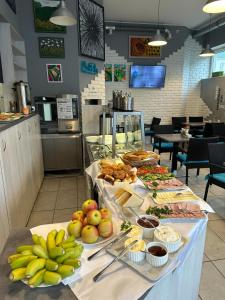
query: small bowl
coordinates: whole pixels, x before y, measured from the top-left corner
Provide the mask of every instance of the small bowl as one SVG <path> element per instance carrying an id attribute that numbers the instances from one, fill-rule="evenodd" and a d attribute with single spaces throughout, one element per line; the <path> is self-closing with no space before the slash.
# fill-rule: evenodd
<path id="1" fill-rule="evenodd" d="M 149 242 L 146 247 L 146 251 L 148 252 L 148 249 L 154 246 L 157 246 L 163 248 L 166 252 L 167 253 L 163 256 L 156 256 L 152 254 L 151 253 L 146 253 L 146 260 L 154 267 L 160 267 L 166 264 L 168 260 L 168 251 L 166 247 L 163 243 L 157 242 Z"/>
<path id="2" fill-rule="evenodd" d="M 143 240 L 139 240 L 132 248 L 128 250 L 127 255 L 129 259 L 130 260 L 137 263 L 142 262 L 145 258 L 146 254 L 143 252 L 140 251 L 145 251 L 146 244 L 145 243 Z M 136 237 L 134 237 L 126 240 L 124 244 L 126 248 L 129 244 L 135 240 L 136 240 Z M 137 246 L 141 247 L 139 251 L 132 250 L 132 249 Z"/>
<path id="3" fill-rule="evenodd" d="M 137 223 L 139 222 L 137 222 L 139 218 L 137 216 L 136 219 L 136 224 L 143 229 L 143 238 L 148 239 L 153 239 L 154 235 L 155 228 L 147 228 L 142 226 Z M 140 215 L 140 218 L 144 217 L 145 217 L 151 220 L 155 220 L 157 221 L 159 225 L 157 227 L 160 225 L 160 220 L 156 217 L 152 215 Z"/>
<path id="4" fill-rule="evenodd" d="M 175 252 L 181 247 L 182 243 L 182 238 L 181 234 L 177 232 L 178 236 L 178 239 L 175 241 L 171 241 L 169 242 L 164 240 L 158 236 L 158 232 L 156 231 L 154 231 L 154 241 L 162 243 L 165 245 L 168 251 L 168 253 L 173 253 Z M 159 228 L 160 230 L 160 227 Z"/>

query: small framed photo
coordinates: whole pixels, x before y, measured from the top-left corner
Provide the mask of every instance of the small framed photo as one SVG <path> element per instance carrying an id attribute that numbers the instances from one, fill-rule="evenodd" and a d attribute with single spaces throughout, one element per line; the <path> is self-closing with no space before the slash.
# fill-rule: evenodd
<path id="1" fill-rule="evenodd" d="M 46 68 L 47 76 L 48 83 L 61 83 L 63 82 L 62 73 L 62 68 L 61 64 L 46 64 Z"/>
<path id="2" fill-rule="evenodd" d="M 65 57 L 64 38 L 48 37 L 39 37 L 39 48 L 40 58 L 65 58 Z"/>

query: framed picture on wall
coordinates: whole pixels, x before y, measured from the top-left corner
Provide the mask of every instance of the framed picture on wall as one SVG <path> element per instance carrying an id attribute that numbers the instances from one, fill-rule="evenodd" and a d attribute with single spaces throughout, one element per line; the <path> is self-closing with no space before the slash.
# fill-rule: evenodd
<path id="1" fill-rule="evenodd" d="M 108 82 L 112 82 L 112 64 L 105 64 L 105 81 Z"/>
<path id="2" fill-rule="evenodd" d="M 57 0 L 50 0 L 52 1 L 46 0 L 32 0 L 33 2 L 34 20 L 35 30 L 36 32 L 57 33 L 66 33 L 66 27 L 62 26 L 56 25 L 50 22 L 49 19 L 53 13 L 58 7 L 61 1 Z"/>
<path id="3" fill-rule="evenodd" d="M 64 39 L 65 38 L 47 37 L 39 37 L 38 42 L 39 40 L 39 49 L 40 57 L 43 58 L 65 58 Z"/>
<path id="4" fill-rule="evenodd" d="M 7 3 L 15 14 L 16 14 L 16 0 L 6 0 Z"/>
<path id="5" fill-rule="evenodd" d="M 48 83 L 61 83 L 63 82 L 62 73 L 62 68 L 61 64 L 46 64 L 47 77 Z"/>
<path id="6" fill-rule="evenodd" d="M 129 36 L 129 57 L 132 58 L 160 58 L 161 56 L 161 47 L 149 46 L 148 43 L 151 39 L 151 36 Z"/>
<path id="7" fill-rule="evenodd" d="M 114 80 L 115 82 L 119 82 L 126 81 L 126 64 L 114 64 Z"/>
<path id="8" fill-rule="evenodd" d="M 78 9 L 79 17 L 78 15 L 79 23 L 79 45 L 80 55 L 100 60 L 105 60 L 105 39 L 104 16 L 104 7 L 91 0 L 78 0 Z"/>

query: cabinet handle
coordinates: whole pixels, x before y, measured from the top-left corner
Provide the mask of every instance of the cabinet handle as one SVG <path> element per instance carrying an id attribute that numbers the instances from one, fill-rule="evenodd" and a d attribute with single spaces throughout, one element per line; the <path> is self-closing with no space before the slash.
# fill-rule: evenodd
<path id="1" fill-rule="evenodd" d="M 2 147 L 4 153 L 6 149 L 6 143 L 3 139 L 2 142 Z"/>

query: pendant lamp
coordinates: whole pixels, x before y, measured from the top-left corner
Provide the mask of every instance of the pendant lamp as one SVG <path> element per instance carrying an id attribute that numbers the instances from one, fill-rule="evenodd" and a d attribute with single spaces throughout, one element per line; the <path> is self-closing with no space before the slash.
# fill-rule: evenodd
<path id="1" fill-rule="evenodd" d="M 76 24 L 77 23 L 75 17 L 72 13 L 66 6 L 66 4 L 64 0 L 61 0 L 60 3 L 59 7 L 56 9 L 50 18 L 50 22 L 51 22 L 57 25 L 64 26 L 71 26 Z"/>
<path id="2" fill-rule="evenodd" d="M 225 0 L 207 0 L 206 4 L 203 7 L 203 11 L 206 13 L 212 13 L 216 14 L 217 13 L 221 13 L 225 12 Z"/>
<path id="3" fill-rule="evenodd" d="M 215 55 L 215 53 L 210 47 L 210 41 L 211 25 L 211 13 L 210 15 L 209 31 L 209 33 L 208 42 L 206 48 L 203 48 L 200 54 L 198 55 L 201 57 L 211 57 Z"/>
<path id="4" fill-rule="evenodd" d="M 159 20 L 160 4 L 160 0 L 158 2 L 158 28 L 156 33 L 152 40 L 148 42 L 148 45 L 151 46 L 163 46 L 167 44 L 167 42 L 165 38 L 161 35 L 159 27 Z"/>

